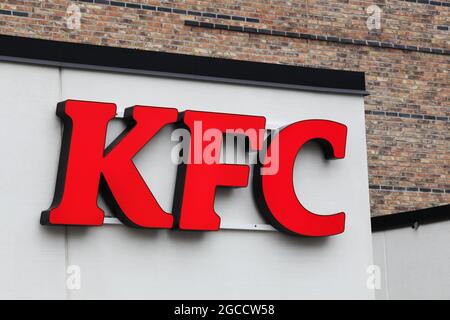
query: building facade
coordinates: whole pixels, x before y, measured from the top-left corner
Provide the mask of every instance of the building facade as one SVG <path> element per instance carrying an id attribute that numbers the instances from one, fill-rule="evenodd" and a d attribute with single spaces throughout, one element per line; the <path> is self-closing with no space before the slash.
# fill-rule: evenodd
<path id="1" fill-rule="evenodd" d="M 91 299 L 101 298 L 206 299 L 376 299 L 450 298 L 449 227 L 450 179 L 450 49 L 449 45 L 450 3 L 446 1 L 413 0 L 365 1 L 338 0 L 264 1 L 217 1 L 1 0 L 0 5 L 0 130 L 3 151 L 0 175 L 0 212 L 6 217 L 0 227 L 0 251 L 5 260 L 0 267 L 0 298 Z M 236 152 L 235 163 L 247 165 L 248 183 L 238 182 L 239 188 L 221 188 L 195 202 L 202 210 L 193 210 L 197 214 L 216 212 L 220 223 L 209 230 L 203 221 L 207 215 L 197 219 L 198 228 L 182 227 L 187 169 L 173 162 L 174 132 L 185 125 L 185 110 L 234 116 L 259 117 L 259 126 L 271 130 L 312 119 L 333 122 L 345 127 L 344 153 L 334 155 L 337 161 L 329 161 L 330 151 L 326 144 L 307 144 L 292 161 L 292 175 L 270 191 L 281 198 L 288 185 L 292 201 L 280 211 L 298 214 L 298 203 L 317 215 L 341 216 L 334 232 L 319 223 L 312 230 L 297 232 L 298 237 L 286 235 L 290 230 L 271 213 L 259 176 L 260 168 L 247 142 L 222 148 Z M 113 188 L 108 181 L 94 182 L 92 207 L 101 209 L 96 223 L 78 223 L 88 217 L 84 183 L 75 188 L 67 187 L 70 153 L 76 145 L 88 151 L 93 135 L 77 144 L 68 142 L 74 131 L 65 108 L 72 103 L 82 110 L 87 101 L 116 103 L 98 149 L 121 146 L 123 133 L 134 132 L 126 108 L 134 105 L 172 108 L 172 122 L 160 129 L 141 151 L 130 159 L 162 211 L 172 215 L 174 223 L 159 229 L 136 222 L 122 207 L 123 201 L 132 206 L 144 198 L 135 196 L 136 183 L 125 178 Z M 52 210 L 58 207 L 66 190 L 72 189 L 72 221 L 51 218 Z M 146 206 L 133 217 L 141 222 L 150 211 Z M 308 228 L 315 223 L 307 219 L 297 225 Z M 112 169 L 115 175 L 123 168 L 123 162 Z M 79 163 L 89 163 L 81 150 Z M 85 176 L 83 166 L 73 176 Z M 120 198 L 113 190 L 129 194 Z M 200 184 L 192 190 L 204 191 Z"/>
<path id="2" fill-rule="evenodd" d="M 450 3 L 446 1 L 333 1 L 145 1 L 73 1 L 55 0 L 33 1 L 5 0 L 0 3 L 0 34 L 111 46 L 291 65 L 319 67 L 365 72 L 368 95 L 365 99 L 371 212 L 376 216 L 442 205 L 450 202 L 450 167 L 449 139 L 450 113 L 449 66 L 449 29 Z"/>

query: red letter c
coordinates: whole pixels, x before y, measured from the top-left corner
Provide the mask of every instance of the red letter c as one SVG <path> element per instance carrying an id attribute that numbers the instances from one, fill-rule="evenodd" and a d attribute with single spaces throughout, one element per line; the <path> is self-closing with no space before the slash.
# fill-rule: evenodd
<path id="1" fill-rule="evenodd" d="M 263 163 L 255 166 L 254 179 L 254 194 L 258 206 L 267 220 L 278 230 L 287 233 L 314 237 L 335 235 L 343 232 L 345 227 L 345 213 L 341 212 L 331 215 L 319 215 L 306 210 L 298 199 L 295 193 L 293 179 L 294 161 L 301 147 L 310 140 L 317 140 L 323 148 L 327 158 L 341 159 L 345 157 L 347 126 L 336 122 L 325 120 L 308 120 L 297 122 L 282 129 L 271 141 L 267 148 Z M 275 174 L 262 174 L 261 170 L 268 167 L 267 154 L 272 154 L 274 145 L 279 147 L 278 170 Z"/>

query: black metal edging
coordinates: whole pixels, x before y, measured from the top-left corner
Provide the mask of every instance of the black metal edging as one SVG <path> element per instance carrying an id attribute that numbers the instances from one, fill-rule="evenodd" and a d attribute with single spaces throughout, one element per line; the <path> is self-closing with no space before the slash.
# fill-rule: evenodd
<path id="1" fill-rule="evenodd" d="M 295 32 L 289 32 L 280 30 L 270 29 L 239 26 L 190 20 L 185 20 L 184 25 L 196 28 L 203 28 L 221 30 L 225 30 L 233 32 L 238 32 L 250 34 L 266 35 L 283 37 L 297 39 L 301 39 L 314 40 L 337 43 L 348 45 L 359 45 L 380 48 L 396 49 L 400 50 L 425 53 L 445 55 L 450 55 L 450 50 L 438 48 L 422 47 L 407 45 L 397 44 L 389 42 L 385 42 L 374 40 L 357 39 L 349 38 L 342 38 L 334 36 L 321 35 Z"/>
<path id="2" fill-rule="evenodd" d="M 218 82 L 233 83 L 293 89 L 362 95 L 366 95 L 364 73 L 360 72 L 326 69 L 225 59 L 132 49 L 92 45 L 12 36 L 0 35 L 0 60 L 54 66 L 138 74 L 142 74 Z"/>
<path id="3" fill-rule="evenodd" d="M 408 212 L 406 212 L 374 217 L 371 218 L 372 232 L 382 231 L 406 227 L 412 227 L 418 224 L 418 225 L 449 220 L 450 220 L 450 204 Z"/>

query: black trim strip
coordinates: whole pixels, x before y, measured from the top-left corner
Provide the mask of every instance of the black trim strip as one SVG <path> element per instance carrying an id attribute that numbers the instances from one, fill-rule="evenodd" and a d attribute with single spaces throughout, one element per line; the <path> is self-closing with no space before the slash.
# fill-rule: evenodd
<path id="1" fill-rule="evenodd" d="M 6 10 L 0 9 L 0 14 L 3 15 L 7 15 L 17 17 L 29 17 L 29 13 L 28 12 L 24 12 L 11 10 Z"/>
<path id="2" fill-rule="evenodd" d="M 132 3 L 120 1 L 100 0 L 73 0 L 73 1 L 85 3 L 90 4 L 98 4 L 110 6 L 124 7 L 133 9 L 154 11 L 185 15 L 198 16 L 209 18 L 222 19 L 231 20 L 254 23 L 258 23 L 261 21 L 256 18 L 240 16 L 228 14 L 224 14 L 209 12 L 205 12 L 193 10 L 187 10 L 164 6 L 156 6 L 137 3 Z"/>
<path id="3" fill-rule="evenodd" d="M 413 3 L 429 5 L 437 6 L 441 6 L 450 7 L 450 3 L 448 2 L 443 2 L 431 0 L 404 0 L 402 1 Z"/>
<path id="4" fill-rule="evenodd" d="M 292 38 L 314 40 L 339 43 L 342 44 L 347 44 L 360 45 L 374 47 L 396 49 L 400 50 L 434 54 L 450 55 L 450 50 L 442 49 L 438 48 L 420 47 L 408 45 L 394 44 L 394 43 L 369 40 L 342 38 L 334 36 L 319 35 L 295 32 L 291 32 L 269 29 L 253 28 L 249 27 L 219 24 L 189 20 L 184 20 L 184 25 L 197 28 L 203 28 L 223 30 L 253 34 L 278 36 Z"/>
<path id="5" fill-rule="evenodd" d="M 411 192 L 429 193 L 436 194 L 450 194 L 450 189 L 441 188 L 421 187 L 402 187 L 398 186 L 380 185 L 374 185 L 372 184 L 368 186 L 370 190 L 384 191 Z"/>
<path id="6" fill-rule="evenodd" d="M 450 220 L 450 204 L 441 206 L 435 207 L 413 211 L 386 215 L 373 217 L 371 218 L 372 232 L 382 231 L 406 227 L 413 227 L 416 223 L 420 224 L 424 224 L 443 221 Z"/>
<path id="7" fill-rule="evenodd" d="M 272 87 L 362 95 L 366 95 L 364 73 L 360 72 L 326 69 L 245 61 L 178 54 L 102 46 L 37 39 L 0 35 L 0 60 L 45 65 L 140 74 L 230 83 L 234 83 Z"/>
<path id="8" fill-rule="evenodd" d="M 392 112 L 386 111 L 370 110 L 366 110 L 365 113 L 367 115 L 383 116 L 390 117 L 395 117 L 402 118 L 419 120 L 438 121 L 450 122 L 450 117 L 444 116 L 437 116 L 422 114 L 412 114 L 408 113 Z"/>

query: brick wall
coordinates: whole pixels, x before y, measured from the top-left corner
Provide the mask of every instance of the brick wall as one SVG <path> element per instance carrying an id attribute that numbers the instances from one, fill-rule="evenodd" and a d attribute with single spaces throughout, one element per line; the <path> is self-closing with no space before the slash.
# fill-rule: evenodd
<path id="1" fill-rule="evenodd" d="M 409 0 L 363 1 L 341 0 L 281 0 L 167 1 L 131 0 L 127 2 L 98 0 L 71 1 L 65 0 L 1 0 L 0 5 L 0 33 L 66 41 L 174 52 L 236 59 L 361 71 L 366 72 L 366 85 L 370 94 L 365 101 L 372 216 L 388 214 L 450 203 L 450 47 L 449 43 L 450 5 L 449 1 Z M 368 15 L 366 8 L 375 3 L 381 10 L 381 29 L 369 30 L 366 24 Z M 81 9 L 80 29 L 70 29 L 66 19 L 72 14 L 66 11 L 74 3 Z"/>

